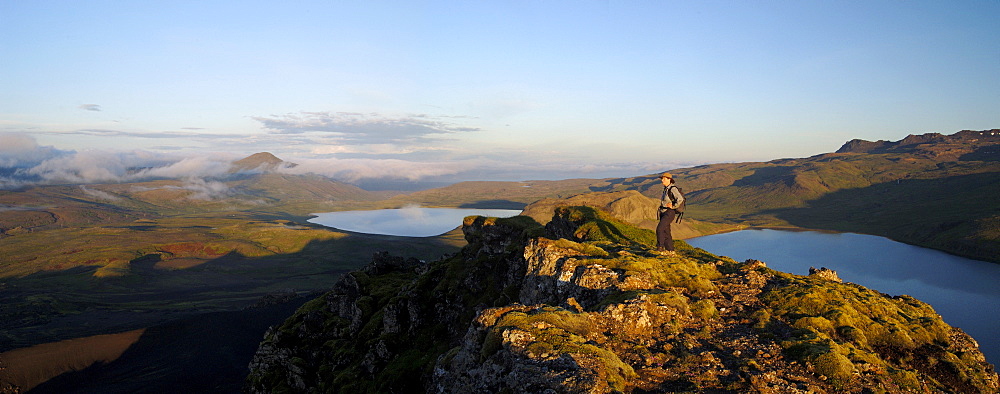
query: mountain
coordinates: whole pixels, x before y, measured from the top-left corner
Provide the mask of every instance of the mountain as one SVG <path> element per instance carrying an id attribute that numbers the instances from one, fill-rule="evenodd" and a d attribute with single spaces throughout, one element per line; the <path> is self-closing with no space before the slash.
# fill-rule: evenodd
<path id="1" fill-rule="evenodd" d="M 245 158 L 232 162 L 233 171 L 251 171 L 272 172 L 280 168 L 292 168 L 298 164 L 286 162 L 268 152 L 259 152 Z"/>
<path id="2" fill-rule="evenodd" d="M 1000 389 L 997 374 L 968 335 L 944 323 L 929 305 L 907 296 L 892 297 L 854 284 L 840 282 L 835 273 L 822 269 L 806 277 L 771 270 L 759 261 L 736 262 L 678 242 L 679 255 L 652 253 L 653 233 L 618 221 L 608 214 L 590 207 L 561 207 L 544 227 L 525 215 L 507 219 L 468 217 L 462 227 L 468 244 L 459 254 L 431 263 L 379 253 L 364 269 L 344 275 L 327 294 L 306 303 L 283 324 L 270 328 L 254 357 L 245 390 L 249 392 L 560 392 L 578 393 L 647 392 L 953 392 L 992 393 Z"/>

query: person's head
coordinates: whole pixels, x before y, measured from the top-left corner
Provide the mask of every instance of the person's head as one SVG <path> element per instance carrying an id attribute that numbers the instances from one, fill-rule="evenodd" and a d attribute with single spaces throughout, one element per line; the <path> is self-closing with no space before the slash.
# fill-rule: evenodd
<path id="1" fill-rule="evenodd" d="M 661 174 L 660 178 L 661 182 L 664 186 L 668 186 L 674 182 L 672 174 L 668 172 L 664 172 L 666 173 Z"/>

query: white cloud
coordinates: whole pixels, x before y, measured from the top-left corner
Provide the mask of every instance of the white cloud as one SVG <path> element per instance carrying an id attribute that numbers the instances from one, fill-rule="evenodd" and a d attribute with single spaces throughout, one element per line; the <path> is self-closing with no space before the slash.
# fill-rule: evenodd
<path id="1" fill-rule="evenodd" d="M 443 135 L 463 132 L 478 131 L 478 128 L 465 126 L 455 123 L 454 119 L 462 118 L 413 114 L 398 116 L 390 116 L 372 113 L 326 112 L 301 112 L 297 114 L 273 115 L 266 117 L 252 117 L 273 133 L 284 134 L 296 134 L 312 132 L 331 133 L 339 138 L 342 144 L 418 143 L 438 140 Z"/>
<path id="2" fill-rule="evenodd" d="M 126 175 L 128 167 L 119 157 L 102 152 L 82 152 L 65 156 L 49 159 L 25 171 L 28 174 L 38 176 L 48 183 L 85 183 L 118 182 Z"/>
<path id="3" fill-rule="evenodd" d="M 119 197 L 114 195 L 107 192 L 101 190 L 93 189 L 89 188 L 84 185 L 81 185 L 80 188 L 84 193 L 93 197 L 104 200 L 116 201 L 122 199 Z"/>
<path id="4" fill-rule="evenodd" d="M 395 179 L 418 180 L 429 177 L 437 177 L 461 173 L 469 163 L 459 162 L 418 162 L 394 159 L 304 159 L 295 161 L 300 165 L 292 168 L 284 168 L 282 172 L 293 174 L 301 174 L 312 173 L 322 175 L 343 181 L 352 182 L 364 179 L 377 179 L 382 178 Z"/>
<path id="5" fill-rule="evenodd" d="M 0 179 L 0 188 L 8 189 L 30 184 L 53 184 L 57 183 L 82 184 L 127 182 L 155 178 L 179 179 L 214 178 L 228 176 L 232 161 L 225 156 L 203 154 L 199 156 L 183 157 L 138 150 L 133 151 L 115 152 L 92 150 L 77 152 L 57 150 L 51 147 L 39 147 L 32 136 L 14 134 L 0 134 L 0 166 L 9 168 Z"/>
<path id="6" fill-rule="evenodd" d="M 15 133 L 0 133 L 0 167 L 27 167 L 36 165 L 45 160 L 69 153 L 70 152 L 61 151 L 50 146 L 39 146 L 34 137 L 25 134 Z"/>
<path id="7" fill-rule="evenodd" d="M 100 105 L 96 104 L 83 104 L 79 106 L 78 107 L 78 108 L 83 110 L 90 111 L 102 111 L 102 109 Z"/>
<path id="8" fill-rule="evenodd" d="M 190 178 L 219 177 L 227 175 L 232 167 L 232 163 L 228 160 L 220 161 L 209 157 L 200 156 L 185 158 L 177 162 L 165 166 L 157 167 L 145 170 L 131 176 L 133 178 L 145 178 L 149 177 L 164 178 Z"/>
<path id="9" fill-rule="evenodd" d="M 152 187 L 136 186 L 132 187 L 132 191 L 141 192 L 155 190 L 185 190 L 193 192 L 186 198 L 196 200 L 214 200 L 229 197 L 235 194 L 233 190 L 223 182 L 214 180 L 209 180 L 201 178 L 187 178 L 180 186 L 168 185 L 156 187 Z"/>
<path id="10" fill-rule="evenodd" d="M 185 181 L 182 188 L 193 192 L 195 193 L 189 196 L 190 199 L 205 200 L 212 200 L 224 198 L 232 195 L 232 191 L 225 183 L 217 181 L 211 181 L 199 178 L 193 178 Z"/>

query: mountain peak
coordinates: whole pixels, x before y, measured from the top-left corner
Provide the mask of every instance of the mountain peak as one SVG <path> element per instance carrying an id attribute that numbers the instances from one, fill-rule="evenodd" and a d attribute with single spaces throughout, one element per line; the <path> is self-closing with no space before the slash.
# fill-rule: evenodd
<path id="1" fill-rule="evenodd" d="M 267 172 L 273 171 L 280 167 L 293 167 L 297 164 L 286 162 L 269 152 L 259 152 L 242 159 L 233 162 L 233 166 L 235 171 L 259 170 Z"/>

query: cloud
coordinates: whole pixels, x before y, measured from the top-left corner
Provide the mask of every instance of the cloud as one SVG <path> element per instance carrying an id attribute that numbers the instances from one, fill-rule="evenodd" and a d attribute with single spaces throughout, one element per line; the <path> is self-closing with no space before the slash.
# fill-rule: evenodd
<path id="1" fill-rule="evenodd" d="M 57 134 L 70 135 L 80 135 L 106 137 L 125 137 L 136 138 L 159 139 L 195 139 L 210 140 L 220 138 L 240 138 L 244 136 L 239 135 L 215 133 L 193 132 L 160 131 L 154 132 L 134 132 L 109 129 L 81 129 L 72 131 L 60 132 Z"/>
<path id="2" fill-rule="evenodd" d="M 231 160 L 225 156 L 203 154 L 198 156 L 184 157 L 138 150 L 121 152 L 91 150 L 79 152 L 59 151 L 49 147 L 39 147 L 31 137 L 0 135 L 0 158 L 0 167 L 6 166 L 7 170 L 0 171 L 0 188 L 13 188 L 28 184 L 81 184 L 129 182 L 150 179 L 176 179 L 221 178 L 229 175 Z"/>
<path id="3" fill-rule="evenodd" d="M 122 199 L 119 197 L 114 195 L 107 192 L 101 190 L 93 189 L 87 187 L 81 184 L 80 189 L 86 194 L 93 197 L 104 200 L 116 201 Z"/>
<path id="4" fill-rule="evenodd" d="M 78 108 L 83 110 L 90 111 L 102 111 L 102 109 L 100 105 L 96 104 L 83 104 L 79 106 L 78 107 Z"/>
<path id="5" fill-rule="evenodd" d="M 347 182 L 354 182 L 364 179 L 402 179 L 414 181 L 430 177 L 437 177 L 458 174 L 467 168 L 468 163 L 456 161 L 446 162 L 419 162 L 395 159 L 308 159 L 296 160 L 298 166 L 281 170 L 281 172 L 292 174 L 303 174 L 312 173 Z"/>
<path id="6" fill-rule="evenodd" d="M 43 179 L 43 183 L 89 183 L 120 182 L 127 174 L 128 166 L 119 156 L 102 152 L 81 152 L 65 156 L 49 159 L 23 172 Z"/>
<path id="7" fill-rule="evenodd" d="M 133 186 L 132 191 L 141 192 L 155 190 L 185 190 L 193 192 L 186 198 L 197 200 L 214 200 L 229 197 L 235 194 L 233 190 L 227 185 L 221 181 L 198 178 L 188 178 L 180 186 L 168 185 L 156 187 Z"/>
<path id="8" fill-rule="evenodd" d="M 177 162 L 162 166 L 143 170 L 131 176 L 135 178 L 193 178 L 216 177 L 226 176 L 232 167 L 232 163 L 227 160 L 221 161 L 205 156 L 192 157 L 184 158 Z"/>
<path id="9" fill-rule="evenodd" d="M 478 128 L 464 126 L 454 123 L 455 117 L 432 116 L 424 114 L 413 114 L 401 116 L 390 116 L 372 113 L 324 112 L 301 112 L 297 114 L 273 115 L 266 117 L 252 117 L 272 133 L 283 134 L 299 134 L 312 132 L 332 133 L 344 144 L 418 143 L 440 140 L 442 135 L 464 132 L 478 131 Z"/>
<path id="10" fill-rule="evenodd" d="M 52 158 L 71 153 L 72 152 L 62 151 L 50 146 L 42 146 L 38 145 L 34 137 L 25 134 L 15 133 L 0 133 L 0 167 L 14 168 L 19 167 L 30 167 Z"/>
<path id="11" fill-rule="evenodd" d="M 185 181 L 181 188 L 195 192 L 187 198 L 191 199 L 202 200 L 213 200 L 228 197 L 232 195 L 232 190 L 225 183 L 218 181 L 214 181 L 198 178 L 193 178 Z"/>

